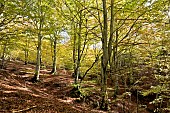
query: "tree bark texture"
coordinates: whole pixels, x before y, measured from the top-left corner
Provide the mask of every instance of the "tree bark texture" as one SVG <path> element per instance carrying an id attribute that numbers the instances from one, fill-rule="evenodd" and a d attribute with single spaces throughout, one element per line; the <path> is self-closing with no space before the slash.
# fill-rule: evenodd
<path id="1" fill-rule="evenodd" d="M 56 75 L 57 73 L 57 69 L 56 65 L 57 61 L 57 38 L 54 34 L 54 39 L 53 52 L 53 56 L 54 54 L 53 59 L 53 68 L 51 72 L 52 74 Z"/>
<path id="2" fill-rule="evenodd" d="M 3 69 L 4 68 L 5 60 L 5 55 L 7 47 L 7 45 L 8 41 L 6 41 L 3 48 L 3 53 L 1 58 L 1 62 L 0 69 Z"/>
<path id="3" fill-rule="evenodd" d="M 107 28 L 108 27 L 107 20 L 107 13 L 106 0 L 103 0 L 103 14 L 104 20 L 102 34 L 102 51 L 103 55 L 101 59 L 101 83 L 102 99 L 101 103 L 100 108 L 104 110 L 108 110 L 108 102 L 107 87 L 107 75 L 108 59 L 108 54 L 107 39 L 107 31 L 108 33 Z"/>
<path id="4" fill-rule="evenodd" d="M 42 38 L 41 34 L 38 34 L 38 41 L 37 54 L 37 61 L 36 65 L 35 74 L 33 80 L 34 81 L 39 81 L 39 76 L 40 70 L 41 60 L 40 62 L 41 56 L 41 48 L 42 42 Z"/>

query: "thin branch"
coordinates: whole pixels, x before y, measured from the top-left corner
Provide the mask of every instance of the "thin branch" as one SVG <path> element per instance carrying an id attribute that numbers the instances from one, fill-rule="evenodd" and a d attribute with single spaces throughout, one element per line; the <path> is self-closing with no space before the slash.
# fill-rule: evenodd
<path id="1" fill-rule="evenodd" d="M 97 55 L 95 60 L 92 64 L 86 71 L 80 81 L 80 83 L 83 81 L 88 72 L 92 69 L 94 65 L 98 62 L 100 55 Z"/>
<path id="2" fill-rule="evenodd" d="M 146 10 L 145 12 L 138 16 L 138 18 L 136 18 L 136 19 L 132 25 L 131 26 L 129 30 L 126 34 L 118 43 L 118 44 L 123 41 L 127 36 L 128 38 L 128 36 L 133 28 L 136 24 L 136 23 L 140 17 L 146 13 Z"/>

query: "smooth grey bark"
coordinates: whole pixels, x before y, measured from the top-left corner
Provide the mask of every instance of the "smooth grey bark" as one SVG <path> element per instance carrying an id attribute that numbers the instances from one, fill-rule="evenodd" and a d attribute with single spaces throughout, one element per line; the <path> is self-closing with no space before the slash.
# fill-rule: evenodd
<path id="1" fill-rule="evenodd" d="M 40 65 L 41 65 L 41 49 L 42 41 L 42 37 L 40 33 L 38 36 L 38 42 L 37 53 L 37 57 L 36 61 L 37 59 L 36 65 L 35 72 L 34 76 L 32 80 L 33 80 L 33 82 L 39 81 Z"/>
<path id="2" fill-rule="evenodd" d="M 51 73 L 55 75 L 57 74 L 57 65 L 56 67 L 57 59 L 57 38 L 54 34 L 54 40 L 53 44 L 54 42 L 53 49 L 53 56 L 54 54 L 53 59 L 53 67 Z"/>
<path id="3" fill-rule="evenodd" d="M 42 39 L 43 35 L 42 37 L 42 30 L 44 22 L 44 17 L 45 15 L 43 13 L 41 4 L 41 0 L 38 0 L 38 4 L 39 16 L 38 14 L 39 18 L 39 22 L 37 22 L 37 25 L 39 23 L 39 26 L 37 30 L 38 30 L 38 41 L 37 52 L 36 65 L 34 77 L 32 78 L 32 82 L 36 82 L 39 81 L 39 77 L 41 64 L 41 53 Z"/>
<path id="4" fill-rule="evenodd" d="M 80 13 L 79 18 L 80 16 L 79 25 L 78 38 L 78 46 L 77 50 L 78 54 L 77 52 L 78 56 L 78 58 L 76 64 L 76 68 L 75 73 L 76 71 L 75 76 L 75 83 L 76 85 L 78 83 L 78 79 L 80 75 L 80 69 L 81 55 L 81 37 L 82 23 L 82 11 L 80 11 Z"/>

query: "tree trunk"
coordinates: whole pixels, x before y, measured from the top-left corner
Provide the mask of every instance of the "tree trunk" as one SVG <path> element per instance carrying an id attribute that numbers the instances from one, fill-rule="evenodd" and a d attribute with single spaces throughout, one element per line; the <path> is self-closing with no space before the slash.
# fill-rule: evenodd
<path id="1" fill-rule="evenodd" d="M 115 74 L 116 72 L 117 74 L 118 62 L 118 55 L 117 57 L 118 51 L 118 30 L 116 30 L 116 38 L 115 42 L 114 55 L 113 54 L 114 58 L 114 61 L 112 66 L 113 66 Z M 119 89 L 118 88 L 119 83 L 118 85 L 118 74 L 113 75 L 115 76 L 115 90 L 114 95 L 116 99 L 118 92 Z"/>
<path id="2" fill-rule="evenodd" d="M 77 35 L 76 37 L 77 29 L 76 31 L 77 28 L 75 24 L 74 25 L 74 34 L 73 47 L 73 64 L 74 72 L 73 76 L 75 79 L 76 75 L 77 71 L 76 70 L 76 66 L 77 68 L 76 63 L 76 43 Z"/>
<path id="3" fill-rule="evenodd" d="M 114 40 L 113 39 L 115 26 L 114 25 L 114 15 L 115 17 L 114 12 L 114 0 L 111 0 L 111 10 L 110 17 L 111 15 L 110 29 L 110 37 L 108 45 L 108 54 L 110 69 L 110 78 L 112 82 L 111 83 L 112 85 L 113 81 L 113 71 L 114 73 L 112 64 L 113 62 L 113 60 L 112 57 L 113 59 L 112 55 L 113 51 L 114 53 L 113 48 L 114 50 L 113 46 L 113 42 Z"/>
<path id="4" fill-rule="evenodd" d="M 100 108 L 104 110 L 108 110 L 108 101 L 107 86 L 107 75 L 108 59 L 108 55 L 107 40 L 107 13 L 106 0 L 103 0 L 103 11 L 104 23 L 104 27 L 102 31 L 102 51 L 103 55 L 101 59 L 101 85 L 102 99 L 101 103 Z"/>
<path id="5" fill-rule="evenodd" d="M 81 37 L 82 23 L 82 12 L 81 10 L 79 17 L 80 17 L 79 24 L 78 38 L 78 51 L 77 49 L 78 53 L 78 57 L 76 65 L 75 76 L 75 84 L 79 83 L 78 82 L 78 79 L 80 75 L 80 68 L 81 54 Z"/>
<path id="6" fill-rule="evenodd" d="M 108 101 L 107 86 L 107 67 L 106 63 L 104 63 L 106 59 L 105 60 L 103 56 L 102 55 L 101 62 L 101 69 L 102 67 L 101 72 L 101 88 L 102 96 L 101 94 L 102 98 L 102 99 L 100 107 L 102 110 L 106 110 L 107 112 L 108 108 Z"/>
<path id="7" fill-rule="evenodd" d="M 28 63 L 28 50 L 29 49 L 25 50 L 25 65 L 29 64 Z"/>
<path id="8" fill-rule="evenodd" d="M 40 62 L 41 56 L 41 51 L 42 37 L 40 33 L 38 36 L 38 41 L 37 54 L 37 61 L 36 65 L 35 74 L 33 78 L 32 79 L 33 82 L 35 82 L 39 81 L 39 76 L 40 70 L 41 60 Z"/>
<path id="9" fill-rule="evenodd" d="M 29 64 L 28 63 L 28 48 L 29 42 L 28 44 L 28 39 L 26 39 L 25 52 L 25 65 Z"/>
<path id="10" fill-rule="evenodd" d="M 56 68 L 57 56 L 57 49 L 56 51 L 57 43 L 57 38 L 58 37 L 54 36 L 54 42 L 53 49 L 54 47 L 53 53 L 54 51 L 53 55 L 54 53 L 53 60 L 53 68 L 51 72 L 52 74 L 56 75 L 57 73 L 57 68 L 56 70 L 57 66 Z"/>
<path id="11" fill-rule="evenodd" d="M 0 69 L 3 69 L 4 68 L 5 60 L 5 56 L 7 45 L 8 41 L 6 41 L 4 45 L 3 52 L 1 59 L 1 62 Z"/>
<path id="12" fill-rule="evenodd" d="M 108 46 L 108 56 L 110 65 L 110 67 L 112 62 L 111 59 L 112 52 L 113 50 L 112 51 L 113 47 L 112 44 L 113 46 L 113 41 L 114 27 L 114 0 L 111 0 L 111 15 L 110 13 L 111 17 L 110 28 L 110 36 Z"/>
<path id="13" fill-rule="evenodd" d="M 37 25 L 39 22 L 39 27 L 37 28 L 38 32 L 38 42 L 37 53 L 37 57 L 36 61 L 37 59 L 36 65 L 34 77 L 32 78 L 32 82 L 36 82 L 39 81 L 39 76 L 41 64 L 41 55 L 42 57 L 41 53 L 42 39 L 42 30 L 44 22 L 45 15 L 43 15 L 43 12 L 41 4 L 42 1 L 40 0 L 38 0 L 38 8 L 39 12 L 38 10 L 39 16 L 40 18 L 38 19 L 40 19 L 38 23 L 37 21 Z"/>

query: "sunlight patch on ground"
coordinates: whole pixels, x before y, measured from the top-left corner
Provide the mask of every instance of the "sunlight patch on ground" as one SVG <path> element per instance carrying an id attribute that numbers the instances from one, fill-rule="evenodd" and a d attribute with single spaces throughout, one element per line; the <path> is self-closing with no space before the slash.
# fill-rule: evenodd
<path id="1" fill-rule="evenodd" d="M 43 98 L 41 97 L 43 96 L 35 94 L 31 94 L 31 96 Z"/>
<path id="2" fill-rule="evenodd" d="M 73 104 L 73 102 L 78 98 L 74 98 L 66 97 L 66 99 L 65 100 L 61 99 L 57 99 L 61 102 L 68 103 L 69 104 Z"/>
<path id="3" fill-rule="evenodd" d="M 3 93 L 14 93 L 18 91 L 16 91 L 3 91 Z"/>
<path id="4" fill-rule="evenodd" d="M 24 78 L 27 78 L 35 75 L 31 74 L 26 74 L 21 76 Z"/>
<path id="5" fill-rule="evenodd" d="M 0 87 L 1 86 L 8 89 L 13 89 L 25 91 L 31 91 L 27 88 L 22 87 L 14 86 L 16 87 L 5 84 L 0 83 Z"/>

